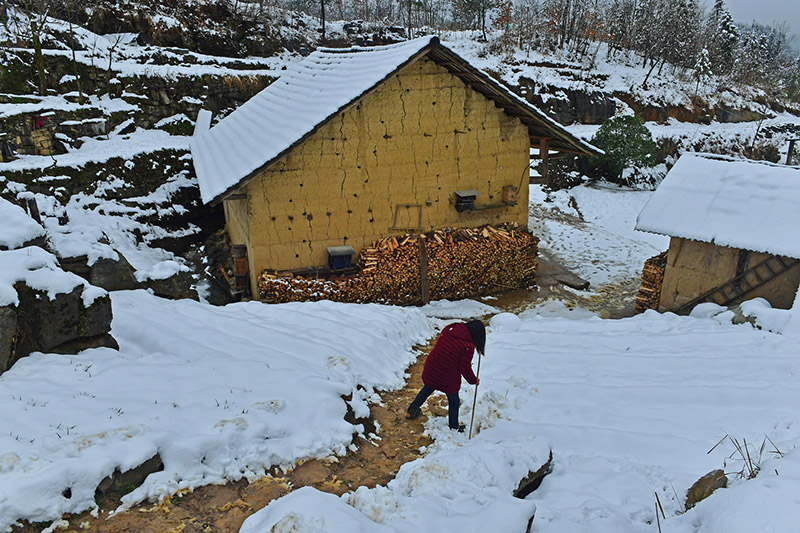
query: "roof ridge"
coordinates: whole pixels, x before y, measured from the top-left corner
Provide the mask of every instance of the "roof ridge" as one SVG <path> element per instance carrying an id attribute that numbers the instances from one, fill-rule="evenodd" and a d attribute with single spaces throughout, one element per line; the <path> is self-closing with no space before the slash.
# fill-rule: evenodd
<path id="1" fill-rule="evenodd" d="M 729 155 L 723 154 L 718 154 L 707 152 L 698 152 L 691 151 L 683 153 L 682 155 L 701 157 L 705 159 L 718 161 L 735 163 L 740 162 L 745 163 L 758 164 L 769 167 L 774 167 L 795 170 L 800 170 L 800 165 L 788 165 L 778 162 L 774 162 L 766 160 L 757 160 Z"/>
<path id="2" fill-rule="evenodd" d="M 429 40 L 429 44 L 439 44 L 440 41 L 437 35 L 429 35 L 418 38 L 384 45 L 364 46 L 353 45 L 353 46 L 344 48 L 322 47 L 318 47 L 314 52 L 321 53 L 341 54 L 348 53 L 371 52 L 377 52 L 399 48 L 425 40 Z"/>

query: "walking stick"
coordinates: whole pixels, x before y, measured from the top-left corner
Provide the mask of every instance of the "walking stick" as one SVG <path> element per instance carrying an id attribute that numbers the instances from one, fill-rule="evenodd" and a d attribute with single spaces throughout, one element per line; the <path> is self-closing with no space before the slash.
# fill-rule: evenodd
<path id="1" fill-rule="evenodd" d="M 472 432 L 475 412 L 477 399 L 477 393 L 478 385 L 476 382 L 475 390 L 474 394 L 473 407 L 470 424 L 468 439 L 471 439 Z M 482 352 L 478 351 L 479 355 L 476 376 L 476 378 L 479 378 L 481 357 L 481 353 Z"/>

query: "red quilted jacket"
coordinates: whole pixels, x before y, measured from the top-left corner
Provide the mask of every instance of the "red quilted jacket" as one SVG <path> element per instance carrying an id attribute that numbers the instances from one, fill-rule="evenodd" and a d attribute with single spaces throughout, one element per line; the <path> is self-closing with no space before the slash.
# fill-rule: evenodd
<path id="1" fill-rule="evenodd" d="M 447 394 L 453 394 L 459 392 L 462 374 L 469 384 L 475 384 L 477 380 L 471 368 L 471 361 L 475 347 L 466 325 L 462 323 L 454 323 L 445 327 L 435 345 L 427 357 L 423 368 L 422 379 L 424 384 Z"/>

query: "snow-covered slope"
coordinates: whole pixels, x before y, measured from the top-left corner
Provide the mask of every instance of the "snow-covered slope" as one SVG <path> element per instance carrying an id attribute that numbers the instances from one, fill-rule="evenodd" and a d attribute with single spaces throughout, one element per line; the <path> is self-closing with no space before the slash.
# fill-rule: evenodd
<path id="1" fill-rule="evenodd" d="M 289 531 L 294 524 L 302 530 L 419 531 L 429 524 L 460 531 L 525 531 L 528 517 L 512 506 L 508 478 L 547 442 L 553 449 L 553 471 L 525 501 L 537 505 L 532 531 L 561 533 L 652 532 L 656 527 L 656 495 L 663 506 L 667 518 L 660 518 L 663 531 L 793 531 L 800 516 L 800 504 L 795 496 L 800 489 L 799 418 L 793 406 L 800 400 L 800 390 L 793 384 L 800 367 L 793 338 L 757 330 L 750 325 L 731 325 L 729 312 L 714 316 L 681 317 L 650 311 L 630 319 L 602 320 L 586 312 L 569 311 L 555 302 L 519 315 L 496 315 L 492 321 L 482 368 L 476 419 L 479 434 L 471 440 L 449 434 L 442 419 L 429 420 L 428 429 L 438 439 L 433 451 L 405 467 L 386 488 L 362 489 L 338 499 L 308 489 L 279 499 L 246 521 L 241 531 Z M 732 485 L 684 513 L 684 493 L 699 477 L 719 467 L 728 472 Z M 747 445 L 750 455 L 762 470 L 755 480 L 746 480 L 735 473 L 747 469 L 729 439 L 708 453 L 726 434 Z M 457 467 L 449 467 L 448 459 L 461 458 Z M 462 416 L 469 414 L 471 401 L 462 408 Z M 475 485 L 483 484 L 487 490 L 472 490 Z M 492 443 L 502 443 L 500 451 L 492 448 Z"/>
<path id="2" fill-rule="evenodd" d="M 344 453 L 356 428 L 344 420 L 346 405 L 340 396 L 353 394 L 351 405 L 357 416 L 363 416 L 375 390 L 401 386 L 404 369 L 415 356 L 410 347 L 427 339 L 432 329 L 419 310 L 365 305 L 346 305 L 327 302 L 273 306 L 250 302 L 220 308 L 194 302 L 161 300 L 142 291 L 113 293 L 112 335 L 120 342 L 120 352 L 103 348 L 84 351 L 78 356 L 33 353 L 0 376 L 0 419 L 7 421 L 0 439 L 0 530 L 19 519 L 49 520 L 95 507 L 95 488 L 117 468 L 124 472 L 159 454 L 165 470 L 150 475 L 142 486 L 122 499 L 125 506 L 150 498 L 164 498 L 181 489 L 263 475 L 271 466 L 289 467 L 301 460 Z"/>

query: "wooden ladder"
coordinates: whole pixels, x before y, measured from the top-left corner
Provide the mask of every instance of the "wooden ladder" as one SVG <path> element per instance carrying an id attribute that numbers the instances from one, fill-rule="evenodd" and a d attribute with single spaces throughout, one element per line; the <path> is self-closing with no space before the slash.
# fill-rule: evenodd
<path id="1" fill-rule="evenodd" d="M 770 257 L 750 268 L 728 282 L 703 294 L 675 310 L 677 314 L 687 313 L 698 304 L 706 302 L 712 302 L 722 306 L 727 306 L 754 289 L 761 286 L 792 268 L 800 263 L 800 259 L 771 256 Z"/>

